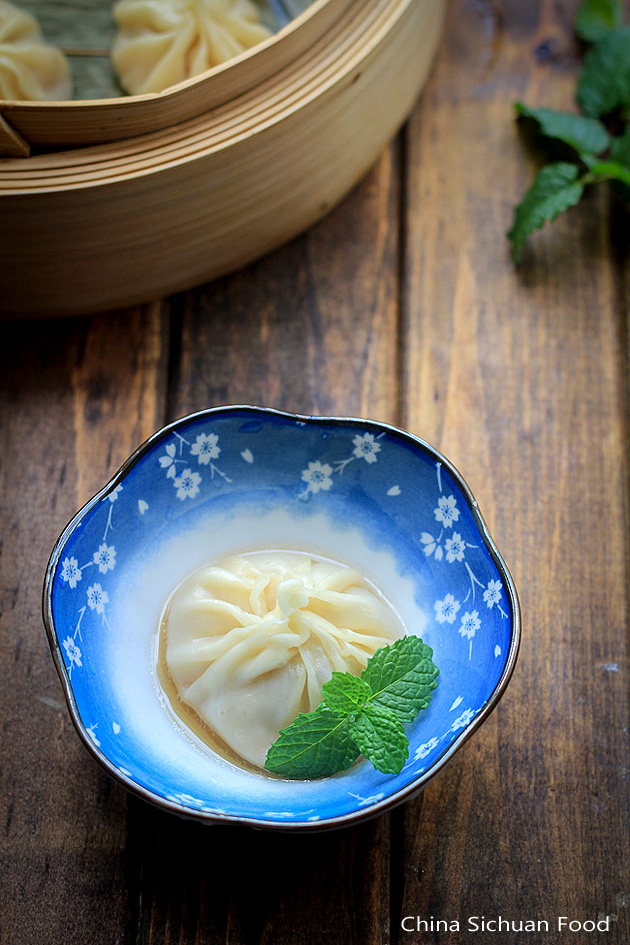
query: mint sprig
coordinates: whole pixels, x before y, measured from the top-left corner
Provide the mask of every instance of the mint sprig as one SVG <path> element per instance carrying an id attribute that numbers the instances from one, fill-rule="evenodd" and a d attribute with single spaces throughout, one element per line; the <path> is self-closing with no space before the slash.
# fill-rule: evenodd
<path id="1" fill-rule="evenodd" d="M 432 650 L 417 637 L 407 636 L 375 652 L 360 677 L 336 671 L 322 689 L 322 701 L 314 712 L 299 715 L 289 726 L 279 732 L 279 737 L 269 750 L 265 765 L 267 770 L 291 779 L 321 778 L 346 769 L 362 754 L 380 771 L 387 773 L 399 773 L 408 757 L 408 743 L 403 724 L 412 721 L 421 709 L 427 707 L 437 683 L 438 670 L 432 661 Z"/>
<path id="2" fill-rule="evenodd" d="M 542 226 L 546 221 L 555 219 L 561 212 L 578 203 L 583 193 L 584 185 L 578 179 L 579 169 L 576 165 L 567 163 L 554 163 L 541 168 L 533 183 L 515 210 L 512 228 L 508 232 L 508 237 L 511 241 L 514 261 L 518 263 L 521 258 L 521 250 L 530 234 Z"/>
<path id="3" fill-rule="evenodd" d="M 585 115 L 596 118 L 609 115 L 620 109 L 627 109 L 630 105 L 630 27 L 620 27 L 605 33 L 602 37 L 587 54 L 578 81 L 576 99 L 579 106 Z"/>
<path id="4" fill-rule="evenodd" d="M 598 41 L 611 30 L 621 26 L 621 5 L 618 0 L 583 0 L 577 12 L 574 25 L 576 34 L 585 42 L 594 43 Z"/>
<path id="5" fill-rule="evenodd" d="M 559 112 L 551 109 L 539 108 L 531 108 L 517 101 L 514 106 L 517 117 L 529 119 L 536 123 L 540 132 L 544 137 L 564 143 L 576 151 L 578 155 L 584 153 L 599 155 L 610 147 L 611 139 L 604 125 L 596 119 L 570 113 Z"/>
<path id="6" fill-rule="evenodd" d="M 544 140 L 551 144 L 563 146 L 569 160 L 544 165 L 515 210 L 513 223 L 507 235 L 512 245 L 512 255 L 515 262 L 520 262 L 523 247 L 530 235 L 580 200 L 587 187 L 608 181 L 622 197 L 630 200 L 629 178 L 630 166 L 630 26 L 622 24 L 622 7 L 619 0 L 582 0 L 574 24 L 577 34 L 586 42 L 594 44 L 586 56 L 578 79 L 576 99 L 583 115 L 515 104 L 516 117 L 533 123 Z"/>

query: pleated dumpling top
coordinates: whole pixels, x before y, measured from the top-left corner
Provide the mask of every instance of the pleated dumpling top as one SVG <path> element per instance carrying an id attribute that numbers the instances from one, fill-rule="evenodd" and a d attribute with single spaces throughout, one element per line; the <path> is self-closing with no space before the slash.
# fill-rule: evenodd
<path id="1" fill-rule="evenodd" d="M 321 690 L 334 671 L 360 674 L 372 653 L 403 635 L 402 624 L 393 610 L 351 567 L 297 553 L 272 552 L 245 557 L 236 555 L 195 572 L 180 585 L 169 602 L 165 619 L 167 668 L 182 700 L 241 757 L 262 768 L 268 751 L 280 732 L 301 712 L 313 711 L 321 700 Z"/>
<path id="2" fill-rule="evenodd" d="M 252 0 L 121 0 L 114 7 L 114 16 L 119 28 L 112 52 L 113 63 L 123 88 L 131 94 L 156 93 L 197 75 L 236 56 L 268 38 L 272 34 L 261 22 L 258 8 Z"/>
<path id="3" fill-rule="evenodd" d="M 69 67 L 66 57 L 59 49 L 45 41 L 38 24 L 34 17 L 5 0 L 0 0 L 0 99 L 12 101 L 46 100 L 51 101 L 68 100 L 71 96 L 71 85 Z"/>

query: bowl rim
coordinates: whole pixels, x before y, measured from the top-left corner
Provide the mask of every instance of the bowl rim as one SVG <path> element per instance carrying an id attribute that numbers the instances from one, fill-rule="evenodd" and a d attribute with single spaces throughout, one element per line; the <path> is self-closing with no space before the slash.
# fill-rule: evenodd
<path id="1" fill-rule="evenodd" d="M 420 437 L 390 423 L 366 418 L 301 414 L 270 407 L 247 404 L 228 404 L 206 408 L 181 417 L 163 426 L 144 441 L 128 458 L 101 489 L 81 507 L 64 528 L 54 545 L 46 568 L 42 596 L 42 614 L 52 658 L 59 676 L 71 719 L 81 739 L 95 759 L 108 774 L 134 794 L 160 808 L 184 817 L 209 824 L 233 824 L 263 829 L 296 832 L 315 832 L 344 827 L 377 816 L 414 797 L 441 772 L 459 749 L 486 720 L 503 696 L 515 668 L 521 641 L 521 607 L 515 583 L 492 537 L 472 491 L 459 471 L 442 452 Z M 512 630 L 510 644 L 502 673 L 489 699 L 462 732 L 428 770 L 418 775 L 411 783 L 371 805 L 319 821 L 276 821 L 234 814 L 203 811 L 160 797 L 121 772 L 93 742 L 80 716 L 55 628 L 52 604 L 53 579 L 67 540 L 86 515 L 103 499 L 113 492 L 139 460 L 164 438 L 183 426 L 214 415 L 241 410 L 259 413 L 271 417 L 280 417 L 307 424 L 358 426 L 377 429 L 412 442 L 436 458 L 445 468 L 460 488 L 486 546 L 501 576 L 510 601 Z"/>

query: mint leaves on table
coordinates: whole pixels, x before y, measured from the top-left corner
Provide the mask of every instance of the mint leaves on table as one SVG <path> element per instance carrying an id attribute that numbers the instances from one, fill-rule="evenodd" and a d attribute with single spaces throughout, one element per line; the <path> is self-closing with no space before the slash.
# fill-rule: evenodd
<path id="1" fill-rule="evenodd" d="M 574 25 L 576 32 L 580 38 L 587 42 L 595 43 L 604 37 L 609 31 L 621 26 L 621 4 L 616 0 L 591 0 L 582 4 L 577 12 Z"/>
<path id="2" fill-rule="evenodd" d="M 609 115 L 620 109 L 627 109 L 630 104 L 630 27 L 619 27 L 606 32 L 602 37 L 586 55 L 578 81 L 576 96 L 577 103 L 585 115 L 595 118 Z"/>
<path id="3" fill-rule="evenodd" d="M 540 134 L 549 144 L 564 147 L 568 159 L 543 166 L 514 212 L 513 224 L 508 233 L 515 263 L 520 261 L 522 249 L 531 234 L 578 202 L 588 186 L 609 180 L 623 197 L 630 198 L 630 25 L 623 25 L 621 0 L 583 0 L 577 12 L 574 26 L 577 34 L 584 42 L 594 44 L 585 56 L 577 85 L 576 100 L 582 114 L 566 113 L 543 108 L 531 108 L 521 103 L 514 103 L 517 117 L 535 123 Z"/>
<path id="4" fill-rule="evenodd" d="M 419 637 L 408 636 L 374 652 L 360 678 L 352 674 L 335 672 L 322 689 L 322 701 L 314 712 L 299 715 L 288 727 L 280 731 L 278 738 L 269 750 L 265 765 L 267 770 L 291 779 L 308 779 L 325 777 L 346 769 L 362 754 L 380 771 L 386 773 L 399 773 L 408 757 L 409 744 L 402 724 L 412 721 L 421 709 L 426 708 L 437 685 L 438 670 L 432 661 L 432 651 Z"/>
<path id="5" fill-rule="evenodd" d="M 530 108 L 517 102 L 514 106 L 517 117 L 531 119 L 537 123 L 540 131 L 546 138 L 554 139 L 563 143 L 574 149 L 578 154 L 585 153 L 599 154 L 608 149 L 611 143 L 611 138 L 603 124 L 597 120 L 570 113 L 565 113 L 543 108 Z"/>
<path id="6" fill-rule="evenodd" d="M 508 235 L 512 243 L 513 256 L 516 262 L 520 261 L 520 251 L 528 236 L 547 221 L 555 219 L 561 212 L 578 203 L 582 195 L 584 187 L 582 181 L 578 180 L 579 170 L 576 165 L 567 163 L 553 163 L 542 168 L 522 200 L 515 210 L 513 225 Z"/>

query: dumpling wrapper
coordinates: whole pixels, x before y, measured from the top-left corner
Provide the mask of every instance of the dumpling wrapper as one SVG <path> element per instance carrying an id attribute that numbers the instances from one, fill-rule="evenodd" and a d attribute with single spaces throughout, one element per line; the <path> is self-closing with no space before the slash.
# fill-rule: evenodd
<path id="1" fill-rule="evenodd" d="M 387 604 L 366 585 L 358 571 L 345 566 L 289 552 L 242 557 L 236 555 L 194 573 L 173 594 L 167 616 L 166 666 L 182 700 L 241 757 L 262 768 L 280 729 L 288 726 L 299 713 L 313 711 L 321 700 L 321 689 L 335 671 L 360 674 L 372 653 L 403 635 L 402 625 Z"/>
<path id="2" fill-rule="evenodd" d="M 119 0 L 113 11 L 119 30 L 112 51 L 112 59 L 122 87 L 131 94 L 157 93 L 203 72 L 236 56 L 268 38 L 272 33 L 261 23 L 257 6 L 250 0 Z"/>
<path id="3" fill-rule="evenodd" d="M 5 0 L 0 0 L 0 99 L 12 101 L 61 101 L 71 98 L 71 81 L 67 59 L 59 49 L 45 41 L 35 18 Z"/>

